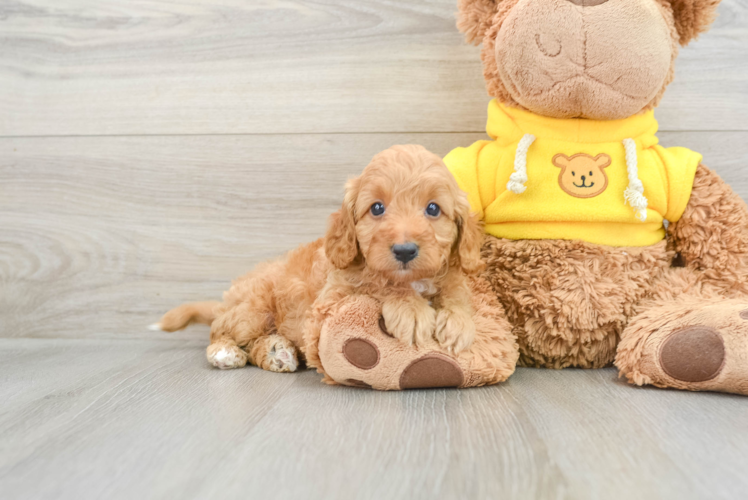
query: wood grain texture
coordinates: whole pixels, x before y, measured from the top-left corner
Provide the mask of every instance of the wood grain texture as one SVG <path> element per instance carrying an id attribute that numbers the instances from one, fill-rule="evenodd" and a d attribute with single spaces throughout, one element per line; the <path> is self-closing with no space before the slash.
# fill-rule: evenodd
<path id="1" fill-rule="evenodd" d="M 748 447 L 748 400 L 737 396 L 632 388 L 617 380 L 615 370 L 520 370 L 506 383 L 493 388 L 385 393 L 323 385 L 316 373 L 275 374 L 251 368 L 225 372 L 208 367 L 201 342 L 151 341 L 0 339 L 0 396 L 4 402 L 0 414 L 0 490 L 5 498 L 42 499 L 108 498 L 113 499 L 201 498 L 410 499 L 516 498 L 553 499 L 740 499 L 748 487 L 744 466 Z"/>
<path id="2" fill-rule="evenodd" d="M 486 97 L 477 48 L 466 46 L 454 25 L 455 0 L 65 0 L 7 0 L 0 3 L 0 496 L 4 499 L 343 498 L 725 499 L 742 498 L 748 490 L 748 398 L 633 388 L 617 380 L 615 370 L 520 370 L 506 383 L 494 388 L 383 393 L 322 385 L 317 373 L 274 374 L 251 368 L 227 372 L 210 369 L 204 357 L 208 329 L 199 326 L 172 336 L 144 330 L 167 309 L 184 301 L 218 298 L 232 280 L 258 263 L 322 235 L 327 215 L 340 205 L 344 180 L 359 173 L 375 153 L 397 143 L 421 143 L 440 155 L 484 137 Z M 658 112 L 665 146 L 683 145 L 705 154 L 705 161 L 748 200 L 748 0 L 726 0 L 712 32 L 681 52 L 675 80 Z"/>
<path id="3" fill-rule="evenodd" d="M 467 46 L 455 27 L 456 0 L 318 0 L 217 0 L 111 0 L 105 1 L 11 0 L 0 2 L 0 136 L 73 135 L 289 133 L 440 132 L 483 131 L 487 101 L 477 47 Z M 681 52 L 676 79 L 660 108 L 663 130 L 746 130 L 748 61 L 748 0 L 723 1 L 715 29 Z"/>
<path id="4" fill-rule="evenodd" d="M 67 337 L 154 336 L 143 327 L 157 320 L 164 311 L 185 301 L 219 298 L 231 281 L 257 264 L 323 235 L 328 215 L 341 205 L 344 180 L 359 173 L 375 153 L 396 143 L 420 143 L 439 154 L 485 137 L 481 134 L 319 134 L 315 135 L 0 139 L 0 337 Z M 662 133 L 665 145 L 685 145 L 702 152 L 710 165 L 748 200 L 748 132 L 681 133 Z M 205 332 L 184 334 L 202 339 Z"/>

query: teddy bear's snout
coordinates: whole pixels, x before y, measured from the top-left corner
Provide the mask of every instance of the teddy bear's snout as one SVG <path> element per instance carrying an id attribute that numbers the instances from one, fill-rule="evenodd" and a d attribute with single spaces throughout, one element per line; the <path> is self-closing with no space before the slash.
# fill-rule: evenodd
<path id="1" fill-rule="evenodd" d="M 565 118 L 578 117 L 607 120 L 624 118 L 641 110 L 661 91 L 671 68 L 673 55 L 671 32 L 664 17 L 651 0 L 631 0 L 611 2 L 604 0 L 523 0 L 510 9 L 497 34 L 494 44 L 495 60 L 500 77 L 516 102 L 536 113 Z M 637 37 L 630 34 L 646 31 L 648 37 Z"/>

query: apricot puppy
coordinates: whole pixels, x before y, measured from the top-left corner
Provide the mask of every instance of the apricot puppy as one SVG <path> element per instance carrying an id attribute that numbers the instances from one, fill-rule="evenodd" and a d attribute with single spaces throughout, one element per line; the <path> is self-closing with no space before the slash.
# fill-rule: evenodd
<path id="1" fill-rule="evenodd" d="M 208 302 L 183 305 L 167 313 L 155 327 L 166 331 L 180 330 L 192 322 L 211 324 L 211 343 L 207 351 L 208 360 L 218 368 L 238 368 L 250 363 L 271 371 L 295 371 L 305 356 L 304 336 L 306 332 L 320 327 L 320 314 L 315 314 L 316 304 L 333 304 L 354 293 L 372 296 L 381 302 L 383 319 L 389 332 L 404 343 L 418 345 L 433 337 L 443 346 L 458 352 L 470 346 L 475 335 L 470 293 L 465 274 L 476 274 L 484 268 L 480 259 L 481 227 L 471 214 L 467 199 L 440 158 L 420 146 L 396 146 L 376 155 L 360 176 L 348 182 L 343 207 L 331 216 L 327 236 L 290 252 L 284 259 L 259 265 L 254 271 L 235 281 L 221 302 Z"/>

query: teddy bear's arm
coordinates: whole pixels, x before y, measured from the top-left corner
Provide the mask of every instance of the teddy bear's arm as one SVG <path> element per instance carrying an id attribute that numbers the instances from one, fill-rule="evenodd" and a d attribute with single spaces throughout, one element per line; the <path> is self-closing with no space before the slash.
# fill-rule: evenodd
<path id="1" fill-rule="evenodd" d="M 745 279 L 748 274 L 748 208 L 743 200 L 715 173 L 703 165 L 699 165 L 695 177 L 691 196 L 683 216 L 675 223 L 670 224 L 668 231 L 668 248 L 677 252 L 676 262 L 696 271 L 703 271 L 709 275 L 710 281 L 721 281 L 730 288 L 743 288 L 748 292 L 748 284 Z"/>

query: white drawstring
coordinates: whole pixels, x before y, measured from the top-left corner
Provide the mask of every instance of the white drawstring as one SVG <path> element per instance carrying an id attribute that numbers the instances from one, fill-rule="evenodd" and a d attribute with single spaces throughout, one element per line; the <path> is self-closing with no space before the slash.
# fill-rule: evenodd
<path id="1" fill-rule="evenodd" d="M 642 182 L 638 176 L 638 160 L 636 143 L 633 139 L 629 138 L 622 141 L 626 152 L 625 156 L 626 160 L 629 184 L 627 188 L 624 192 L 624 203 L 628 203 L 636 211 L 636 218 L 643 222 L 647 220 L 647 215 L 648 199 L 643 195 L 644 187 Z"/>
<path id="2" fill-rule="evenodd" d="M 531 134 L 525 134 L 521 140 L 520 140 L 516 150 L 514 166 L 514 173 L 510 175 L 510 179 L 507 185 L 507 189 L 517 194 L 523 193 L 526 189 L 525 183 L 528 179 L 527 172 L 527 154 L 529 148 L 537 138 Z"/>

